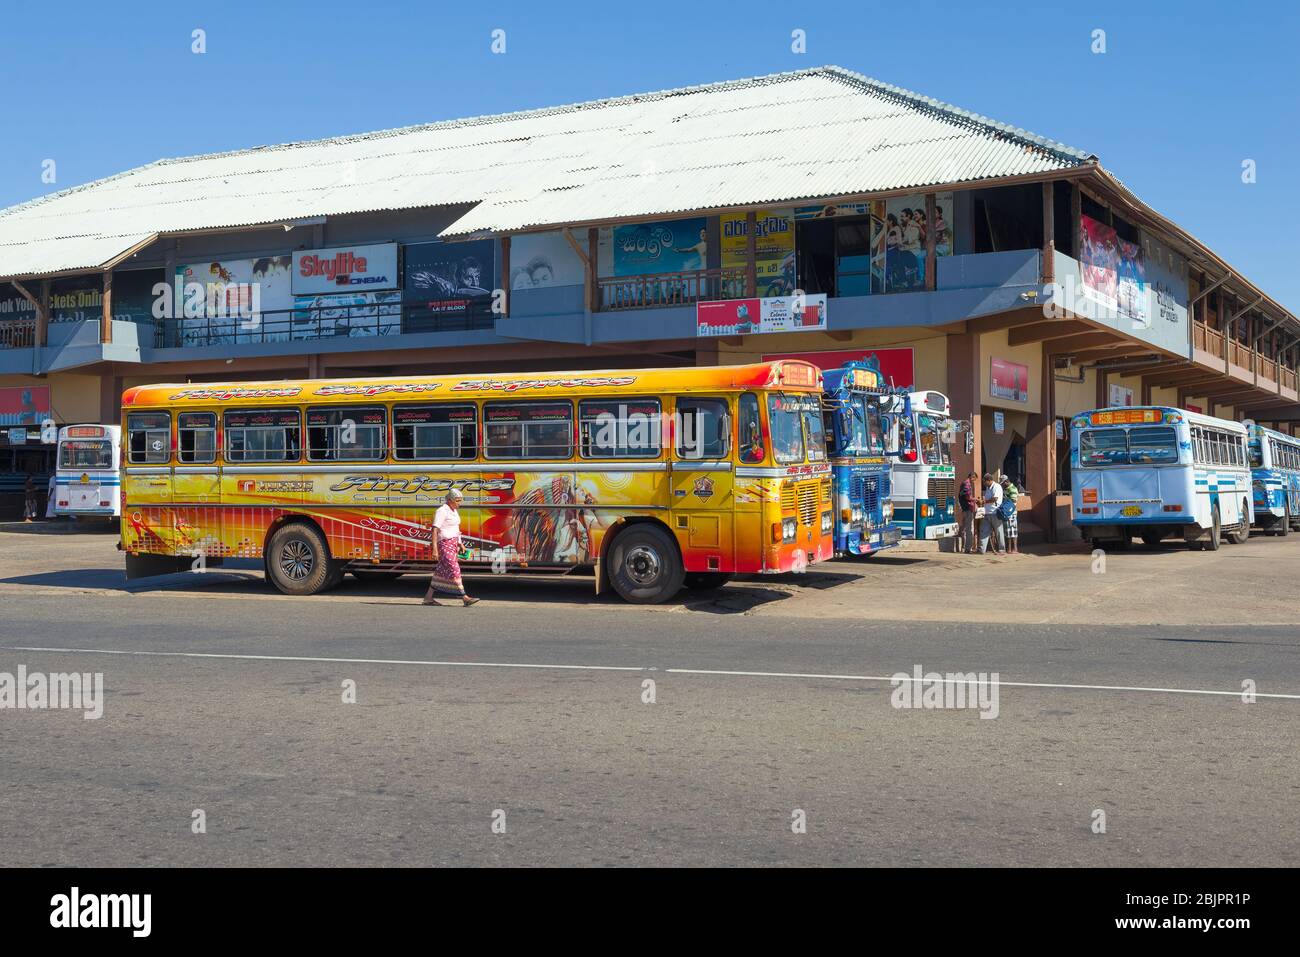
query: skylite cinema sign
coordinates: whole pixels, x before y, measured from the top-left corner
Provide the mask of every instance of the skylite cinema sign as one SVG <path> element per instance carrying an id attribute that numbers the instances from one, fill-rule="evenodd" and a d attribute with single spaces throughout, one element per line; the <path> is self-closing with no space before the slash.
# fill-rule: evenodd
<path id="1" fill-rule="evenodd" d="M 293 295 L 317 295 L 353 291 L 387 290 L 399 288 L 398 255 L 398 244 L 391 243 L 294 252 L 293 258 L 292 289 Z"/>

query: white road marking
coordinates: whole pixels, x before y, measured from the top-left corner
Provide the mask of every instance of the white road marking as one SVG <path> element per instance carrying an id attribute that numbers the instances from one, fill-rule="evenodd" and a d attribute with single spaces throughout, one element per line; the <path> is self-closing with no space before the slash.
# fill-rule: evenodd
<path id="1" fill-rule="evenodd" d="M 149 657 L 358 664 L 402 665 L 440 667 L 466 667 L 537 670 L 601 671 L 681 674 L 708 676 L 835 680 L 894 683 L 894 676 L 844 674 L 753 671 L 629 666 L 433 660 L 266 655 L 226 653 L 176 652 L 105 649 L 86 649 L 28 646 L 3 646 L 0 650 L 61 654 L 92 654 Z M 1226 690 L 1012 681 L 1000 680 L 996 683 L 1002 686 L 1062 690 L 1082 690 L 1218 696 L 1240 698 L 1244 692 Z M 1255 692 L 1255 698 L 1300 700 L 1300 694 Z M 915 680 L 909 674 L 906 680 Z"/>

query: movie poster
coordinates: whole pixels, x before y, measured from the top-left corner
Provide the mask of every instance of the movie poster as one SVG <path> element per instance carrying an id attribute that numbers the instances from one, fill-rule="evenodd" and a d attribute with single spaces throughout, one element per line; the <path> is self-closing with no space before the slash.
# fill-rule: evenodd
<path id="1" fill-rule="evenodd" d="M 403 297 L 410 308 L 411 331 L 420 331 L 422 323 L 434 328 L 439 317 L 489 313 L 493 292 L 496 287 L 496 240 L 485 239 L 462 242 L 436 242 L 407 245 L 405 249 Z"/>
<path id="2" fill-rule="evenodd" d="M 1085 297 L 1112 311 L 1118 311 L 1118 278 L 1120 262 L 1119 240 L 1114 229 L 1106 224 L 1087 216 L 1080 216 L 1080 258 L 1083 292 Z"/>
<path id="3" fill-rule="evenodd" d="M 241 342 L 286 341 L 290 338 L 289 320 L 294 304 L 291 288 L 292 255 L 254 259 L 211 261 L 178 265 L 175 280 L 182 293 L 182 310 L 175 315 L 179 321 L 180 345 L 211 345 Z M 195 285 L 202 287 L 202 298 L 197 300 L 191 294 Z"/>
<path id="4" fill-rule="evenodd" d="M 1137 244 L 1118 240 L 1119 260 L 1117 282 L 1118 309 L 1121 315 L 1131 318 L 1135 325 L 1150 326 L 1150 319 L 1147 307 L 1146 286 L 1146 269 L 1143 249 Z"/>
<path id="5" fill-rule="evenodd" d="M 776 211 L 761 211 L 756 214 L 755 256 L 758 298 L 788 296 L 796 287 L 795 222 L 793 209 Z M 722 269 L 744 271 L 748 264 L 747 214 L 741 213 L 720 217 L 719 225 L 721 264 Z"/>
<path id="6" fill-rule="evenodd" d="M 296 297 L 292 335 L 295 340 L 343 337 L 365 337 L 400 334 L 401 330 L 401 295 L 400 291 L 358 292 Z"/>
<path id="7" fill-rule="evenodd" d="M 613 270 L 602 274 L 620 277 L 697 271 L 707 269 L 707 221 L 701 217 L 680 220 L 626 225 L 601 229 L 599 235 L 599 259 L 602 269 Z"/>
<path id="8" fill-rule="evenodd" d="M 584 264 L 561 231 L 521 234 L 513 236 L 510 247 L 510 290 L 517 291 L 564 286 L 581 286 L 585 284 Z"/>
<path id="9" fill-rule="evenodd" d="M 884 236 L 885 258 L 885 291 L 893 293 L 926 289 L 927 243 L 933 234 L 936 257 L 951 255 L 953 245 L 953 193 L 936 194 L 933 222 L 927 216 L 925 196 L 920 195 L 890 199 L 886 201 Z"/>

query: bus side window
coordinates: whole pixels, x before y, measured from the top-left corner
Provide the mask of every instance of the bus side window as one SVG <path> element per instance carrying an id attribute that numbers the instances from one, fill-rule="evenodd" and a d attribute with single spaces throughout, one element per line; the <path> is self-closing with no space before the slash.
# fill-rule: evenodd
<path id="1" fill-rule="evenodd" d="M 335 409 L 307 409 L 308 461 L 381 461 L 386 455 L 387 414 L 383 407 L 350 407 Z"/>
<path id="2" fill-rule="evenodd" d="M 178 418 L 178 458 L 180 462 L 190 464 L 206 464 L 215 462 L 217 422 L 215 413 L 207 412 L 198 413 L 179 413 Z"/>
<path id="3" fill-rule="evenodd" d="M 573 453 L 573 404 L 566 399 L 547 402 L 489 402 L 484 405 L 484 452 L 487 459 L 569 459 Z"/>
<path id="4" fill-rule="evenodd" d="M 301 416 L 296 410 L 265 410 L 229 411 L 225 413 L 225 458 L 228 463 L 253 462 L 274 462 L 299 461 L 301 453 Z"/>
<path id="5" fill-rule="evenodd" d="M 729 419 L 726 401 L 721 399 L 685 397 L 679 397 L 676 404 L 677 416 L 677 431 L 676 448 L 677 456 L 682 459 L 723 459 L 729 452 Z"/>
<path id="6" fill-rule="evenodd" d="M 658 458 L 661 450 L 661 407 L 658 399 L 621 397 L 609 399 L 584 399 L 579 402 L 580 453 L 583 458 L 594 459 L 619 458 Z"/>
<path id="7" fill-rule="evenodd" d="M 393 410 L 394 457 L 399 460 L 440 460 L 473 459 L 477 453 L 477 407 L 472 404 L 454 404 L 445 403 L 425 406 L 395 406 Z"/>
<path id="8" fill-rule="evenodd" d="M 760 463 L 766 458 L 761 426 L 759 401 L 754 393 L 745 393 L 740 396 L 738 407 L 738 438 L 741 463 Z"/>
<path id="9" fill-rule="evenodd" d="M 170 460 L 171 423 L 170 414 L 165 412 L 152 412 L 150 413 L 131 413 L 128 417 L 128 462 L 134 464 L 154 464 L 165 463 Z"/>

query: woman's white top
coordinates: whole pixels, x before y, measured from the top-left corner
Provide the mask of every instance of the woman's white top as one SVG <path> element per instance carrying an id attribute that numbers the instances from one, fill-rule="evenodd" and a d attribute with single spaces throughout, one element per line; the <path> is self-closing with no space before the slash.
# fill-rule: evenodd
<path id="1" fill-rule="evenodd" d="M 437 509 L 433 523 L 442 538 L 460 538 L 460 521 L 458 511 L 445 504 Z"/>

